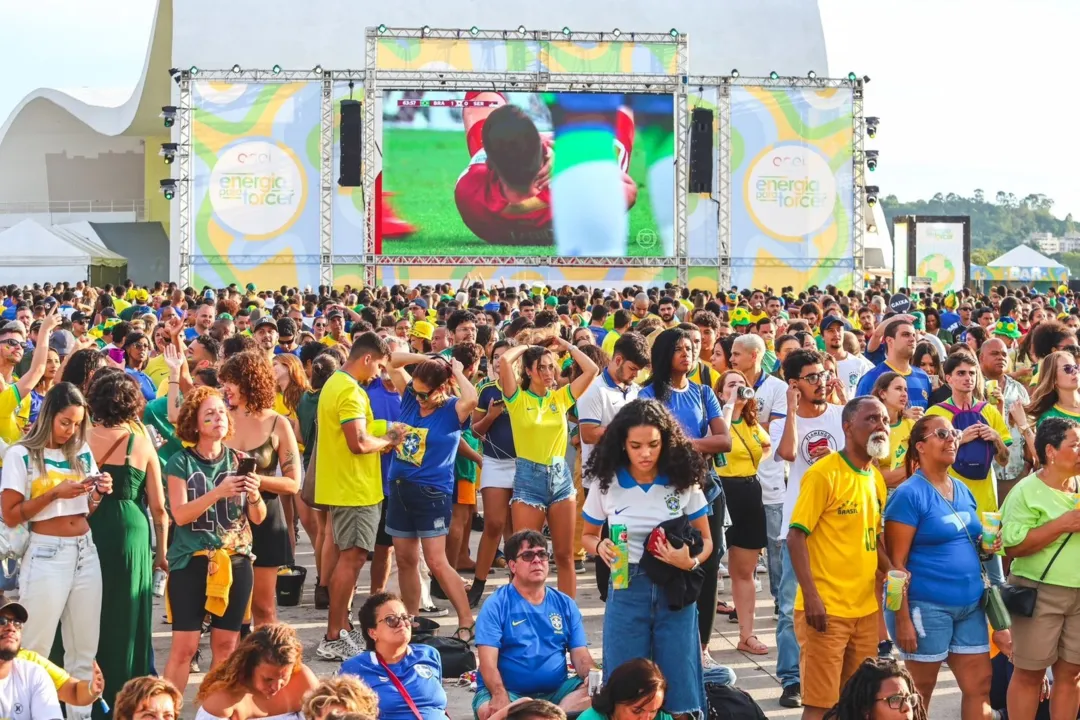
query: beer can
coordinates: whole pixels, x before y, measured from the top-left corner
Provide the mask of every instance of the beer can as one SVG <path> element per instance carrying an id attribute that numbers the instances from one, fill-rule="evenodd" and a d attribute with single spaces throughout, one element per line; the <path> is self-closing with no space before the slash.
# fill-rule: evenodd
<path id="1" fill-rule="evenodd" d="M 610 529 L 611 539 L 619 555 L 611 567 L 612 588 L 616 590 L 629 588 L 629 553 L 628 530 L 626 525 L 618 524 L 611 524 Z"/>
<path id="2" fill-rule="evenodd" d="M 154 571 L 152 588 L 152 592 L 155 597 L 163 597 L 165 593 L 167 574 L 164 570 L 159 568 Z"/>
<path id="3" fill-rule="evenodd" d="M 595 695 L 600 691 L 602 684 L 602 671 L 598 668 L 593 668 L 589 670 L 588 679 L 588 695 L 591 697 Z"/>

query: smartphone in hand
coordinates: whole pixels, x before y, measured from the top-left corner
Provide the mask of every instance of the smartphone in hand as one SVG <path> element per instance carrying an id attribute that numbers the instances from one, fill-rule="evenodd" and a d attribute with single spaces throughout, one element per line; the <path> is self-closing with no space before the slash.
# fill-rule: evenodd
<path id="1" fill-rule="evenodd" d="M 256 470 L 256 462 L 254 458 L 242 458 L 239 462 L 237 472 L 238 475 L 246 475 L 254 473 Z"/>

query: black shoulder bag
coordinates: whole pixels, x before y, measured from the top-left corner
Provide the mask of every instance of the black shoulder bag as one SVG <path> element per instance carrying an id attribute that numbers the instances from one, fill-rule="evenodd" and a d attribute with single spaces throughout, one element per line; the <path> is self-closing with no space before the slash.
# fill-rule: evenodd
<path id="1" fill-rule="evenodd" d="M 1006 607 L 1012 615 L 1029 618 L 1033 616 L 1038 594 L 1038 587 L 1033 587 L 1005 584 L 1000 587 L 1002 598 Z M 1070 533 L 1056 551 L 1039 578 L 1038 584 L 1042 584 L 1047 574 L 1058 557 L 1071 538 L 1074 533 Z"/>

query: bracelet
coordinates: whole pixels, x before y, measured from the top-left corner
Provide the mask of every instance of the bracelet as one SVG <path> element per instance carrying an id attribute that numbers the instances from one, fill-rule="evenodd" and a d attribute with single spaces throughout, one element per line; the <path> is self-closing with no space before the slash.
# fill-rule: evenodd
<path id="1" fill-rule="evenodd" d="M 171 380 L 167 383 L 170 385 L 179 385 L 180 383 L 178 380 L 174 381 L 175 380 Z"/>
<path id="2" fill-rule="evenodd" d="M 260 503 L 264 500 L 260 493 L 253 501 L 250 497 L 249 495 L 248 499 L 249 503 L 256 504 L 256 505 Z"/>

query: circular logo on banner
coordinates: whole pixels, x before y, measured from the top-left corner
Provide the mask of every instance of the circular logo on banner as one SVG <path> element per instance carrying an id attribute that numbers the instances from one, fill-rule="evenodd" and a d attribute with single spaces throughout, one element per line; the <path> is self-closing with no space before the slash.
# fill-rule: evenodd
<path id="1" fill-rule="evenodd" d="M 951 288 L 957 276 L 956 269 L 950 259 L 945 254 L 932 254 L 927 256 L 917 265 L 917 272 L 919 277 L 929 278 L 933 288 Z"/>
<path id="2" fill-rule="evenodd" d="M 899 314 L 905 313 L 911 308 L 912 304 L 910 299 L 906 294 L 898 293 L 890 297 L 889 306 L 891 310 Z"/>
<path id="3" fill-rule="evenodd" d="M 242 142 L 231 146 L 222 151 L 211 173 L 210 192 L 212 206 L 222 222 L 241 235 L 264 236 L 283 231 L 303 209 L 304 177 L 299 163 L 291 151 L 274 143 L 260 140 Z"/>
<path id="4" fill-rule="evenodd" d="M 812 148 L 800 145 L 782 145 L 766 150 L 753 161 L 746 179 L 745 194 L 752 219 L 764 232 L 781 237 L 801 237 L 815 232 L 830 220 L 837 194 L 835 177 L 826 159 Z"/>

